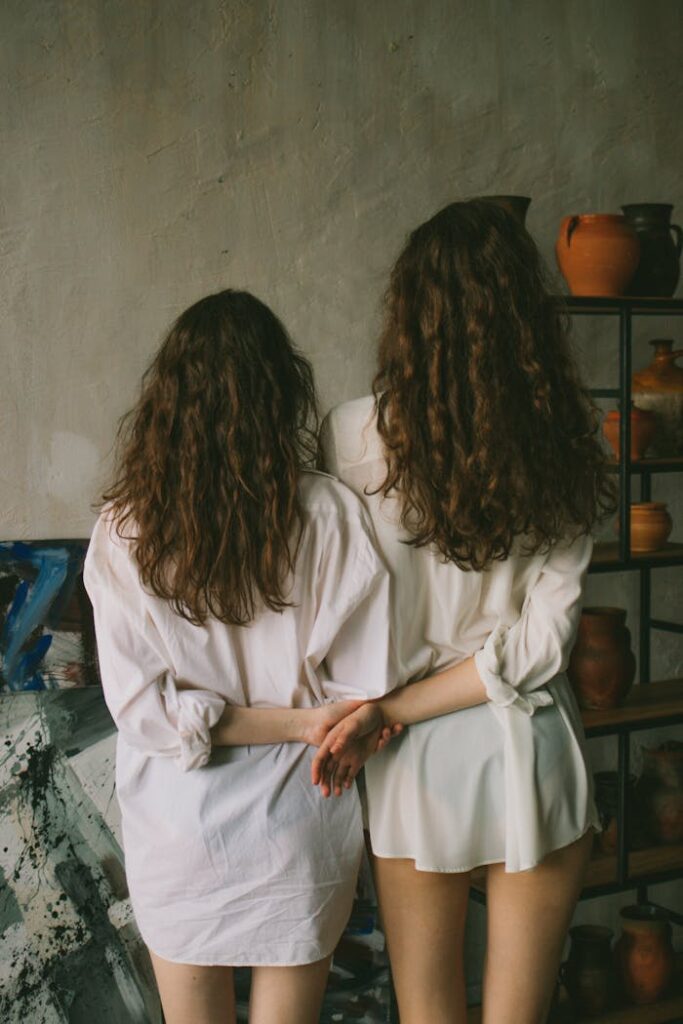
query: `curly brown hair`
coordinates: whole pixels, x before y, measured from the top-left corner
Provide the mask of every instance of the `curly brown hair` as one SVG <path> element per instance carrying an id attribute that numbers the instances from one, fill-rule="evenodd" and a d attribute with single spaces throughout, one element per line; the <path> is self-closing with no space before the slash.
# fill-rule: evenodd
<path id="1" fill-rule="evenodd" d="M 379 490 L 385 497 L 394 491 L 401 501 L 401 522 L 415 546 L 433 545 L 444 559 L 466 569 L 480 570 L 509 556 L 516 538 L 522 538 L 526 554 L 545 549 L 569 533 L 588 533 L 596 520 L 614 510 L 614 489 L 599 436 L 599 417 L 579 379 L 568 341 L 568 318 L 547 288 L 543 264 L 533 240 L 515 216 L 493 201 L 481 199 L 450 204 L 411 234 L 391 273 L 379 352 L 379 368 L 373 383 L 380 434 L 386 451 L 387 475 Z"/>
<path id="2" fill-rule="evenodd" d="M 120 424 L 116 478 L 103 497 L 122 537 L 127 523 L 132 529 L 132 544 L 143 583 L 189 621 L 200 625 L 211 615 L 225 623 L 248 624 L 263 605 L 278 612 L 287 607 L 286 588 L 300 538 L 301 516 L 297 486 L 301 471 L 315 461 L 318 414 L 311 364 L 295 350 L 283 325 L 268 307 L 247 292 L 227 290 L 204 298 L 180 314 L 143 378 L 141 398 Z"/>

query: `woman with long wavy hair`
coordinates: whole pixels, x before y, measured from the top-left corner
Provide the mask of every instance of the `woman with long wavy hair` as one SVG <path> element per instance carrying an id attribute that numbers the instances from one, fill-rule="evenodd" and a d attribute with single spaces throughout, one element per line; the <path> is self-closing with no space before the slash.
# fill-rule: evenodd
<path id="1" fill-rule="evenodd" d="M 310 787 L 311 746 L 358 703 L 342 699 L 382 695 L 392 679 L 389 648 L 388 575 L 375 551 L 366 514 L 357 498 L 339 482 L 309 469 L 315 455 L 316 405 L 311 369 L 270 309 L 246 292 L 224 291 L 193 304 L 174 324 L 144 378 L 140 400 L 123 422 L 117 474 L 103 501 L 86 560 L 84 579 L 93 604 L 104 694 L 119 731 L 116 776 L 122 817 L 127 879 L 136 920 L 151 954 L 167 1024 L 227 1024 L 235 1019 L 232 967 L 252 965 L 251 1024 L 313 1024 L 318 1019 L 331 953 L 348 919 L 363 842 L 359 798 L 351 791 L 334 807 Z M 378 728 L 365 753 L 384 740 Z"/>
<path id="2" fill-rule="evenodd" d="M 548 290 L 538 251 L 522 224 L 494 201 L 453 202 L 412 233 L 391 274 L 373 396 L 335 408 L 322 427 L 324 466 L 353 488 L 366 505 L 393 578 L 392 604 L 403 687 L 378 702 L 386 724 L 405 722 L 406 732 L 366 765 L 367 816 L 376 880 L 402 1024 L 451 1024 L 466 1021 L 463 938 L 471 870 L 487 865 L 488 943 L 483 992 L 485 1024 L 540 1024 L 546 1017 L 566 931 L 581 885 L 593 829 L 599 826 L 584 756 L 582 725 L 564 672 L 577 626 L 584 576 L 592 551 L 591 528 L 614 504 L 596 417 L 572 362 L 564 319 Z M 352 743 L 376 721 L 362 707 L 329 732 L 314 761 L 313 777 L 326 792 L 343 793 L 356 771 Z"/>

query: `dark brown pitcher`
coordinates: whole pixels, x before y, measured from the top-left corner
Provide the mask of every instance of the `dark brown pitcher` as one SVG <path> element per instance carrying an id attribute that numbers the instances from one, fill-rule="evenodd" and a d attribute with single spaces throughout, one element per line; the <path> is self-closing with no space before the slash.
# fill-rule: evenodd
<path id="1" fill-rule="evenodd" d="M 623 213 L 633 226 L 640 242 L 640 259 L 635 275 L 632 279 L 628 290 L 631 295 L 663 297 L 671 297 L 676 290 L 680 271 L 680 257 L 683 244 L 683 232 L 680 226 L 669 223 L 673 209 L 672 204 L 652 203 L 639 203 L 621 206 Z"/>
<path id="2" fill-rule="evenodd" d="M 561 978 L 576 1012 L 581 1015 L 591 1016 L 599 1014 L 611 1007 L 616 999 L 617 987 L 616 974 L 611 947 L 612 931 L 604 926 L 583 925 L 570 928 L 571 946 L 569 956 L 561 971 Z"/>

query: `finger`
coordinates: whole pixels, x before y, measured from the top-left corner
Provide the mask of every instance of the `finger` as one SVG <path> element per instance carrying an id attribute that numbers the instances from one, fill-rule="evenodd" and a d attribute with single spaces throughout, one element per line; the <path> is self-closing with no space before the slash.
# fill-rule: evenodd
<path id="1" fill-rule="evenodd" d="M 392 736 L 397 736 L 403 732 L 405 727 L 403 723 L 395 723 L 391 728 Z"/>

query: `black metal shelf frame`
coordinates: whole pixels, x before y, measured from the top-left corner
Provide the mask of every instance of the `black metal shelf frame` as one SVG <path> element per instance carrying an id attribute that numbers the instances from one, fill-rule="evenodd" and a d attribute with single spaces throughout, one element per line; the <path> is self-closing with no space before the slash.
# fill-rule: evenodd
<path id="1" fill-rule="evenodd" d="M 683 468 L 674 459 L 659 466 L 631 465 L 631 433 L 632 321 L 633 316 L 683 315 L 683 299 L 623 298 L 585 298 L 572 296 L 562 300 L 568 312 L 574 315 L 609 315 L 619 317 L 619 388 L 590 388 L 592 396 L 619 399 L 621 408 L 619 439 L 619 522 L 618 558 L 616 562 L 593 567 L 592 572 L 638 571 L 640 596 L 639 621 L 639 652 L 640 684 L 647 685 L 651 680 L 651 630 L 683 634 L 683 624 L 651 618 L 651 569 L 680 563 L 680 556 L 653 560 L 632 557 L 630 550 L 630 524 L 631 480 L 634 475 L 640 476 L 640 501 L 651 501 L 652 474 L 660 472 L 678 472 Z M 630 887 L 638 888 L 638 902 L 647 902 L 647 884 L 677 876 L 675 872 L 661 872 L 632 879 L 629 875 L 629 843 L 628 782 L 630 771 L 630 733 L 652 726 L 644 721 L 591 730 L 590 736 L 616 735 L 618 744 L 617 863 L 617 879 L 615 884 L 594 886 L 585 891 L 585 897 L 621 891 Z M 683 715 L 671 715 L 665 724 L 677 724 L 683 721 Z"/>

